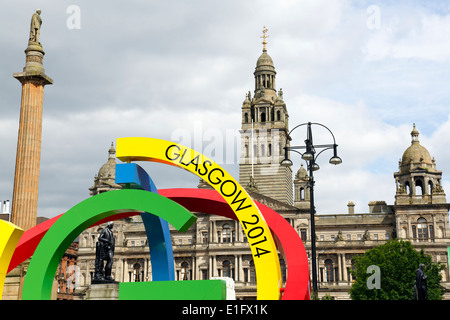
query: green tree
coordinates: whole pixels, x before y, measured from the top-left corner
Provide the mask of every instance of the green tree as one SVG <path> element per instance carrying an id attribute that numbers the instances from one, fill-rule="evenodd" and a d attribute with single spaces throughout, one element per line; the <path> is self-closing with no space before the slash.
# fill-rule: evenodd
<path id="1" fill-rule="evenodd" d="M 433 263 L 430 255 L 425 254 L 423 250 L 417 251 L 410 242 L 399 240 L 389 240 L 387 243 L 366 251 L 364 255 L 359 256 L 355 258 L 355 268 L 352 272 L 356 279 L 352 286 L 350 293 L 352 300 L 414 300 L 414 292 L 415 272 L 421 263 L 425 265 L 425 272 L 427 276 L 428 300 L 441 300 L 443 295 L 443 291 L 440 287 L 440 282 L 442 278 L 440 271 L 446 267 L 443 264 Z M 377 287 L 376 276 L 380 280 Z M 375 273 L 372 269 L 376 269 Z"/>

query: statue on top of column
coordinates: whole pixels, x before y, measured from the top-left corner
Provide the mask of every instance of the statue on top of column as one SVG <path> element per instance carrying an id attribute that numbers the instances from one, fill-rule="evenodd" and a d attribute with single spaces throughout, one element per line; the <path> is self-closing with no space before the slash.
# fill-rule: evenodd
<path id="1" fill-rule="evenodd" d="M 42 10 L 38 9 L 35 11 L 37 12 L 32 15 L 31 22 L 30 31 L 29 44 L 36 44 L 40 45 L 39 39 L 40 29 L 42 24 L 42 20 L 40 16 Z"/>

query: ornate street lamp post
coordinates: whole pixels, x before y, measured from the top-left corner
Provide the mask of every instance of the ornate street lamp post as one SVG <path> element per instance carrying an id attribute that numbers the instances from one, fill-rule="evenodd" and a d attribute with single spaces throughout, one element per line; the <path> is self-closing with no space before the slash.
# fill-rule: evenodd
<path id="1" fill-rule="evenodd" d="M 292 166 L 292 162 L 288 156 L 288 151 L 293 151 L 301 155 L 302 159 L 307 162 L 309 173 L 309 180 L 308 185 L 310 189 L 310 203 L 311 237 L 311 248 L 312 270 L 312 275 L 313 293 L 318 293 L 317 283 L 316 250 L 315 219 L 314 192 L 314 184 L 315 184 L 313 172 L 318 170 L 319 167 L 316 160 L 323 151 L 333 149 L 333 155 L 329 161 L 330 164 L 337 165 L 342 163 L 342 159 L 337 156 L 337 146 L 334 135 L 329 128 L 319 123 L 313 123 L 309 122 L 298 125 L 291 130 L 287 136 L 285 149 L 285 157 L 280 164 L 284 166 Z M 312 129 L 312 125 L 317 125 L 323 127 L 329 131 L 333 139 L 333 144 L 317 145 L 313 145 Z M 288 146 L 288 141 L 291 140 L 290 134 L 296 129 L 307 124 L 307 136 L 304 146 Z M 317 155 L 316 154 L 316 149 L 322 149 Z M 302 149 L 305 149 L 304 153 L 298 152 Z"/>

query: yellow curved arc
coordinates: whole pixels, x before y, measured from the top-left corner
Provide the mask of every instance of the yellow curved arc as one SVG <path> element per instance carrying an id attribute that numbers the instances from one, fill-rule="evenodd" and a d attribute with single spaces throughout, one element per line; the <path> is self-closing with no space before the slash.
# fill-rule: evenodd
<path id="1" fill-rule="evenodd" d="M 13 224 L 7 221 L 0 220 L 0 300 L 2 299 L 4 283 L 7 272 L 12 256 L 21 237 L 24 232 L 24 230 Z"/>
<path id="2" fill-rule="evenodd" d="M 235 179 L 215 162 L 196 151 L 186 147 L 169 141 L 151 138 L 135 137 L 128 138 L 117 138 L 116 157 L 124 162 L 137 161 L 148 161 L 164 163 L 180 167 L 193 173 L 205 180 L 217 191 L 223 196 L 234 212 L 242 225 L 247 237 L 252 252 L 257 280 L 257 299 L 262 300 L 280 300 L 281 273 L 276 246 L 268 226 L 258 208 L 251 198 Z"/>

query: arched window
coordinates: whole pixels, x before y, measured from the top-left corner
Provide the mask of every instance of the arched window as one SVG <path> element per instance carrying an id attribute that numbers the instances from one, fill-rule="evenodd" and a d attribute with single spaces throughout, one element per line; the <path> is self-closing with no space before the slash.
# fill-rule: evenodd
<path id="1" fill-rule="evenodd" d="M 261 115 L 261 122 L 266 122 L 266 116 L 265 112 L 262 112 Z"/>
<path id="2" fill-rule="evenodd" d="M 272 144 L 269 144 L 268 147 L 268 156 L 272 156 Z"/>
<path id="3" fill-rule="evenodd" d="M 248 117 L 248 113 L 245 113 L 244 116 L 245 123 L 248 123 L 248 119 L 249 121 Z"/>
<path id="4" fill-rule="evenodd" d="M 416 186 L 415 190 L 415 194 L 418 195 L 424 195 L 424 191 L 423 184 L 421 179 L 417 179 L 415 182 L 415 186 Z"/>
<path id="5" fill-rule="evenodd" d="M 143 281 L 141 274 L 141 265 L 139 263 L 135 263 L 133 266 L 133 282 L 138 282 Z"/>
<path id="6" fill-rule="evenodd" d="M 305 200 L 305 189 L 302 187 L 300 187 L 300 200 Z"/>
<path id="7" fill-rule="evenodd" d="M 326 278 L 326 282 L 334 282 L 334 272 L 333 261 L 330 259 L 326 259 L 325 262 Z"/>
<path id="8" fill-rule="evenodd" d="M 179 280 L 189 280 L 189 264 L 186 262 L 182 262 L 181 267 L 181 279 Z"/>
<path id="9" fill-rule="evenodd" d="M 405 189 L 407 194 L 411 195 L 411 191 L 410 187 L 409 182 L 405 182 Z"/>
<path id="10" fill-rule="evenodd" d="M 231 264 L 229 260 L 225 260 L 222 265 L 223 269 L 223 277 L 227 277 L 232 278 L 232 273 Z"/>
<path id="11" fill-rule="evenodd" d="M 433 182 L 430 180 L 428 183 L 428 191 L 431 196 L 433 189 Z"/>
<path id="12" fill-rule="evenodd" d="M 276 114 L 277 114 L 277 121 L 280 121 L 281 119 L 281 113 L 279 109 Z"/>

